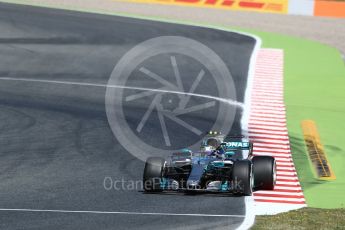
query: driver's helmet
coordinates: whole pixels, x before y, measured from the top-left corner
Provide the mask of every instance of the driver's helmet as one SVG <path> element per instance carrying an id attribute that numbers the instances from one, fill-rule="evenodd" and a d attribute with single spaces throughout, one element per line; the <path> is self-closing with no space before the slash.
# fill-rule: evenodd
<path id="1" fill-rule="evenodd" d="M 214 138 L 209 138 L 208 140 L 207 138 L 206 144 L 207 146 L 211 146 L 215 149 L 219 147 L 221 143 L 220 143 L 218 139 Z"/>

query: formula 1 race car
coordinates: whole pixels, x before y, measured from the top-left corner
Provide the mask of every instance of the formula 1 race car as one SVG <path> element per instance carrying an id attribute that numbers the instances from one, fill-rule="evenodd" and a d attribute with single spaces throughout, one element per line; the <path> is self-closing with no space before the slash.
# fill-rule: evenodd
<path id="1" fill-rule="evenodd" d="M 143 180 L 144 190 L 148 192 L 176 191 L 193 192 L 205 191 L 208 192 L 226 192 L 243 195 L 251 195 L 254 190 L 273 190 L 276 182 L 276 163 L 274 157 L 268 156 L 252 156 L 253 143 L 233 138 L 226 142 L 224 140 L 226 137 L 216 132 L 209 132 L 202 142 L 201 147 L 199 152 L 195 153 L 188 149 L 184 149 L 174 153 L 167 160 L 159 157 L 151 157 L 147 159 L 144 170 Z M 242 156 L 242 151 L 248 151 L 248 155 L 247 159 L 236 159 L 236 155 Z"/>

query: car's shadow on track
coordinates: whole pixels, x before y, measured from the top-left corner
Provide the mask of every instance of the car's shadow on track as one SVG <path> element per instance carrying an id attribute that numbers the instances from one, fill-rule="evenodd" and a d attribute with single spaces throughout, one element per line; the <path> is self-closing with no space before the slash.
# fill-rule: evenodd
<path id="1" fill-rule="evenodd" d="M 181 192 L 175 191 L 177 192 L 171 191 L 172 192 L 167 191 L 161 192 L 146 192 L 142 190 L 141 191 L 137 191 L 145 195 L 149 195 L 172 196 L 191 196 L 210 197 L 243 197 L 243 195 L 230 193 L 220 192 Z"/>

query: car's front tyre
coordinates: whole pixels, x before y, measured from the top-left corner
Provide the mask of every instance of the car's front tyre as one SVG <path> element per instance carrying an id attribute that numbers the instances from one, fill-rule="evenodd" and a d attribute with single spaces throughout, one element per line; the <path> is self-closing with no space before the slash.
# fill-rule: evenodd
<path id="1" fill-rule="evenodd" d="M 144 170 L 143 179 L 143 186 L 145 191 L 148 192 L 161 192 L 162 190 L 161 183 L 163 178 L 163 174 L 165 165 L 165 160 L 164 158 L 156 157 L 151 157 L 147 159 Z"/>
<path id="2" fill-rule="evenodd" d="M 276 163 L 274 157 L 268 156 L 254 156 L 252 160 L 253 165 L 254 181 L 254 188 L 257 190 L 273 190 L 276 182 Z"/>
<path id="3" fill-rule="evenodd" d="M 252 163 L 248 160 L 242 160 L 238 161 L 235 161 L 233 166 L 232 175 L 232 180 L 234 193 L 237 193 L 242 194 L 248 196 L 252 195 L 253 189 L 253 182 Z"/>

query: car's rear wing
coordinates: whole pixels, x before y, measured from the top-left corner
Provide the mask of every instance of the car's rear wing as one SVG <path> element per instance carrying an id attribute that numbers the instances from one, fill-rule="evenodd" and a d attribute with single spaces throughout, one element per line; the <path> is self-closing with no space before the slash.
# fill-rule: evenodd
<path id="1" fill-rule="evenodd" d="M 250 142 L 236 141 L 232 141 L 230 142 L 223 142 L 221 145 L 225 146 L 226 150 L 230 150 L 228 151 L 235 150 L 252 150 L 253 146 L 254 145 Z"/>

